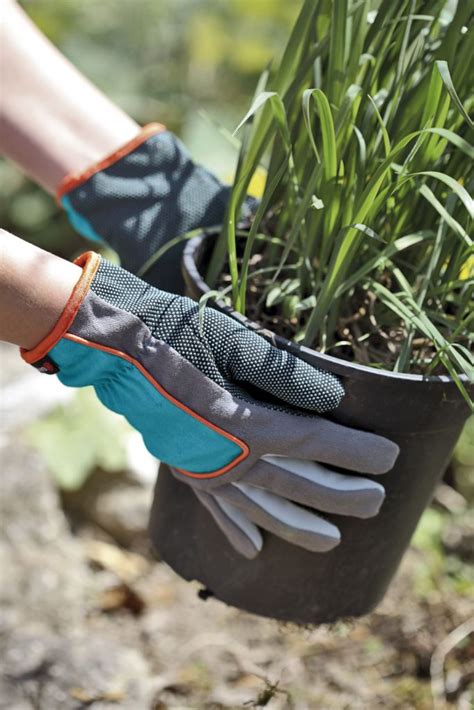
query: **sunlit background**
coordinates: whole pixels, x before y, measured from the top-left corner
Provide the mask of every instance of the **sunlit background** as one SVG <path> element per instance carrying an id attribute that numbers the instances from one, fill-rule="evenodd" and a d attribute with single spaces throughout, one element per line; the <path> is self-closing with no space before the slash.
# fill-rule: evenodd
<path id="1" fill-rule="evenodd" d="M 474 646 L 465 632 L 452 640 L 448 635 L 468 614 L 473 586 L 474 523 L 468 501 L 473 499 L 474 431 L 466 435 L 431 508 L 426 512 L 397 580 L 382 606 L 368 618 L 327 628 L 300 630 L 241 614 L 217 602 L 197 599 L 197 587 L 180 581 L 163 565 L 155 565 L 147 543 L 146 524 L 156 464 L 143 448 L 139 437 L 119 418 L 102 408 L 91 391 L 72 392 L 24 365 L 13 348 L 2 347 L 2 477 L 0 550 L 4 575 L 0 608 L 0 650 L 7 658 L 0 676 L 0 707 L 47 710 L 90 707 L 143 709 L 268 707 L 273 709 L 431 708 L 437 682 L 447 689 L 448 707 L 468 708 L 474 669 Z M 85 75 L 142 124 L 161 121 L 182 138 L 193 155 L 225 180 L 231 180 L 236 156 L 230 135 L 248 107 L 260 71 L 281 52 L 301 2 L 285 0 L 25 0 L 21 3 L 41 29 Z M 68 259 L 89 247 L 74 233 L 52 199 L 21 174 L 12 164 L 0 160 L 1 226 Z"/>

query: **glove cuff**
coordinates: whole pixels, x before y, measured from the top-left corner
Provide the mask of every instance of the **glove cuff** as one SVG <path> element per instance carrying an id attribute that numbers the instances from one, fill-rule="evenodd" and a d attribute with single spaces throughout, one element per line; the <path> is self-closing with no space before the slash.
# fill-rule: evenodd
<path id="1" fill-rule="evenodd" d="M 61 198 L 85 182 L 96 173 L 101 171 L 112 165 L 133 151 L 150 137 L 166 130 L 164 125 L 157 123 L 150 123 L 143 127 L 139 133 L 132 139 L 109 155 L 81 172 L 68 174 L 61 182 L 57 188 L 56 199 L 59 205 L 61 204 Z"/>
<path id="2" fill-rule="evenodd" d="M 21 357 L 28 363 L 47 373 L 52 371 L 48 366 L 49 362 L 43 362 L 45 357 L 64 335 L 68 331 L 78 312 L 89 290 L 92 281 L 101 261 L 100 255 L 94 252 L 90 251 L 78 257 L 74 262 L 83 269 L 81 277 L 75 286 L 56 325 L 40 343 L 30 350 L 20 348 Z"/>

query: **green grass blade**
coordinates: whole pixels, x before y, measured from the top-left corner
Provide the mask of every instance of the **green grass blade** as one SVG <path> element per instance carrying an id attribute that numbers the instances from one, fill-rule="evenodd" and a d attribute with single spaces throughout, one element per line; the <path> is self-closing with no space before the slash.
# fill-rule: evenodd
<path id="1" fill-rule="evenodd" d="M 283 93 L 294 79 L 298 67 L 300 63 L 300 58 L 305 46 L 305 42 L 309 33 L 314 25 L 316 16 L 319 8 L 319 2 L 312 0 L 305 0 L 302 7 L 282 57 L 277 78 L 275 84 L 275 90 L 279 93 Z"/>
<path id="2" fill-rule="evenodd" d="M 474 128 L 474 123 L 465 109 L 457 93 L 452 80 L 447 61 L 439 60 L 435 63 L 440 74 L 442 80 L 451 98 L 461 114 L 471 128 Z"/>
<path id="3" fill-rule="evenodd" d="M 272 91 L 264 91 L 257 96 L 254 100 L 250 108 L 237 126 L 233 133 L 234 137 L 238 133 L 241 128 L 251 119 L 255 116 L 260 109 L 268 102 L 272 100 L 278 96 L 276 92 Z M 284 111 L 283 114 L 284 117 Z"/>
<path id="4" fill-rule="evenodd" d="M 277 188 L 284 173 L 287 168 L 287 163 L 285 160 L 281 165 L 265 188 L 264 194 L 260 203 L 256 214 L 251 226 L 249 234 L 246 241 L 241 267 L 241 276 L 239 293 L 239 297 L 235 305 L 236 309 L 245 314 L 246 304 L 247 283 L 250 258 L 252 254 L 256 236 L 262 220 L 268 209 L 269 205 L 274 193 Z"/>
<path id="5" fill-rule="evenodd" d="M 363 281 L 370 273 L 379 269 L 385 265 L 394 256 L 408 249 L 421 243 L 432 239 L 432 233 L 428 231 L 414 234 L 406 235 L 397 239 L 388 245 L 375 256 L 368 260 L 356 271 L 349 277 L 342 282 L 335 292 L 335 297 L 339 297 Z"/>
<path id="6" fill-rule="evenodd" d="M 303 93 L 302 101 L 303 105 L 303 111 L 304 119 L 307 131 L 310 141 L 312 147 L 318 162 L 322 162 L 320 156 L 314 137 L 311 123 L 310 104 L 311 98 L 313 94 L 314 89 L 306 89 Z"/>
<path id="7" fill-rule="evenodd" d="M 386 158 L 391 152 L 391 143 L 385 123 L 375 102 L 373 98 L 369 94 L 369 99 L 371 102 L 374 109 L 375 114 L 380 127 L 384 145 L 385 152 Z"/>
<path id="8" fill-rule="evenodd" d="M 346 33 L 348 4 L 347 0 L 332 0 L 332 15 L 331 22 L 328 73 L 327 83 L 329 100 L 337 106 L 338 106 L 343 92 L 345 79 L 346 53 L 349 50 L 346 42 Z"/>
<path id="9" fill-rule="evenodd" d="M 434 64 L 430 77 L 430 81 L 427 92 L 425 92 L 425 99 L 422 117 L 421 118 L 421 124 L 424 126 L 435 118 L 441 97 L 443 83 L 439 71 Z"/>
<path id="10" fill-rule="evenodd" d="M 321 124 L 322 142 L 322 160 L 324 173 L 326 181 L 329 182 L 336 177 L 338 164 L 337 155 L 336 137 L 333 118 L 329 102 L 325 94 L 319 89 L 307 89 L 303 95 L 303 109 L 307 123 L 307 128 L 312 140 L 316 155 L 319 156 L 319 152 L 316 146 L 312 132 L 311 123 L 309 112 L 309 106 L 311 98 L 313 98 L 318 110 Z"/>
<path id="11" fill-rule="evenodd" d="M 433 207 L 456 235 L 461 238 L 466 246 L 470 249 L 473 243 L 472 240 L 466 231 L 458 221 L 451 215 L 447 212 L 443 204 L 437 198 L 429 187 L 425 184 L 418 188 L 419 194 L 423 196 L 426 201 Z"/>
<path id="12" fill-rule="evenodd" d="M 407 177 L 425 176 L 432 177 L 448 186 L 456 195 L 465 207 L 471 219 L 474 218 L 474 202 L 473 200 L 465 188 L 451 176 L 437 171 L 421 171 L 416 173 L 410 173 Z"/>

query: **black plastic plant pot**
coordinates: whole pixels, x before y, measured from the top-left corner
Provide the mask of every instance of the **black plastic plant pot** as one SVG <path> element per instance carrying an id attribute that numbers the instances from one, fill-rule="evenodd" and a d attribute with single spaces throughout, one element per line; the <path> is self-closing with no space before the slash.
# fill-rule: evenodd
<path id="1" fill-rule="evenodd" d="M 383 477 L 387 497 L 378 516 L 368 520 L 326 515 L 341 531 L 342 541 L 334 550 L 324 553 L 313 553 L 292 545 L 264 531 L 264 548 L 254 560 L 248 560 L 236 553 L 188 486 L 177 481 L 164 465 L 160 469 L 151 517 L 150 529 L 153 543 L 161 558 L 185 579 L 199 581 L 218 599 L 243 610 L 268 617 L 305 624 L 318 624 L 366 614 L 380 602 L 397 569 L 419 520 L 449 462 L 451 453 L 470 411 L 455 384 L 447 376 L 429 379 L 370 368 L 331 357 L 282 339 L 250 322 L 221 303 L 216 305 L 270 339 L 278 347 L 287 349 L 312 365 L 330 370 L 342 378 L 347 394 L 333 418 L 340 423 L 387 436 L 399 444 L 401 452 L 394 469 Z M 198 300 L 208 289 L 200 274 L 209 252 L 210 234 L 204 234 L 191 240 L 185 250 L 183 260 L 184 276 L 189 295 Z"/>

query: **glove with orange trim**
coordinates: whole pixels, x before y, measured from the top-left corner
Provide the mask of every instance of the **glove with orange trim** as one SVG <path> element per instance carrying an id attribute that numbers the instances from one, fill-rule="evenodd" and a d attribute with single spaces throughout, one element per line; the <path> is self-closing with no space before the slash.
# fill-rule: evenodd
<path id="1" fill-rule="evenodd" d="M 96 242 L 105 242 L 119 254 L 122 266 L 133 273 L 140 273 L 151 257 L 168 244 L 172 240 L 198 228 L 210 227 L 222 224 L 230 189 L 203 167 L 195 164 L 181 141 L 159 124 L 149 124 L 132 141 L 80 174 L 67 176 L 60 185 L 57 194 L 59 202 L 65 209 L 74 228 L 85 237 Z M 146 280 L 170 292 L 182 292 L 183 285 L 180 269 L 181 257 L 185 242 L 181 241 L 165 251 L 156 263 L 146 269 Z M 255 200 L 249 198 L 244 205 L 242 217 L 248 215 L 255 206 Z"/>
<path id="2" fill-rule="evenodd" d="M 64 384 L 78 387 L 92 385 L 103 404 L 124 416 L 141 433 L 150 452 L 171 466 L 176 477 L 190 485 L 235 547 L 249 558 L 257 554 L 262 544 L 260 527 L 312 551 L 327 551 L 339 543 L 339 530 L 310 509 L 368 518 L 377 513 L 385 494 L 382 485 L 370 479 L 327 469 L 325 465 L 378 475 L 390 469 L 399 451 L 396 445 L 383 437 L 347 428 L 317 415 L 337 408 L 345 393 L 338 379 L 275 347 L 228 316 L 208 307 L 200 313 L 198 305 L 189 299 L 163 292 L 90 251 L 77 261 L 84 270 L 59 321 L 47 338 L 32 350 L 23 352 L 23 358 L 45 372 L 55 372 Z M 300 461 L 285 458 L 291 451 Z"/>

